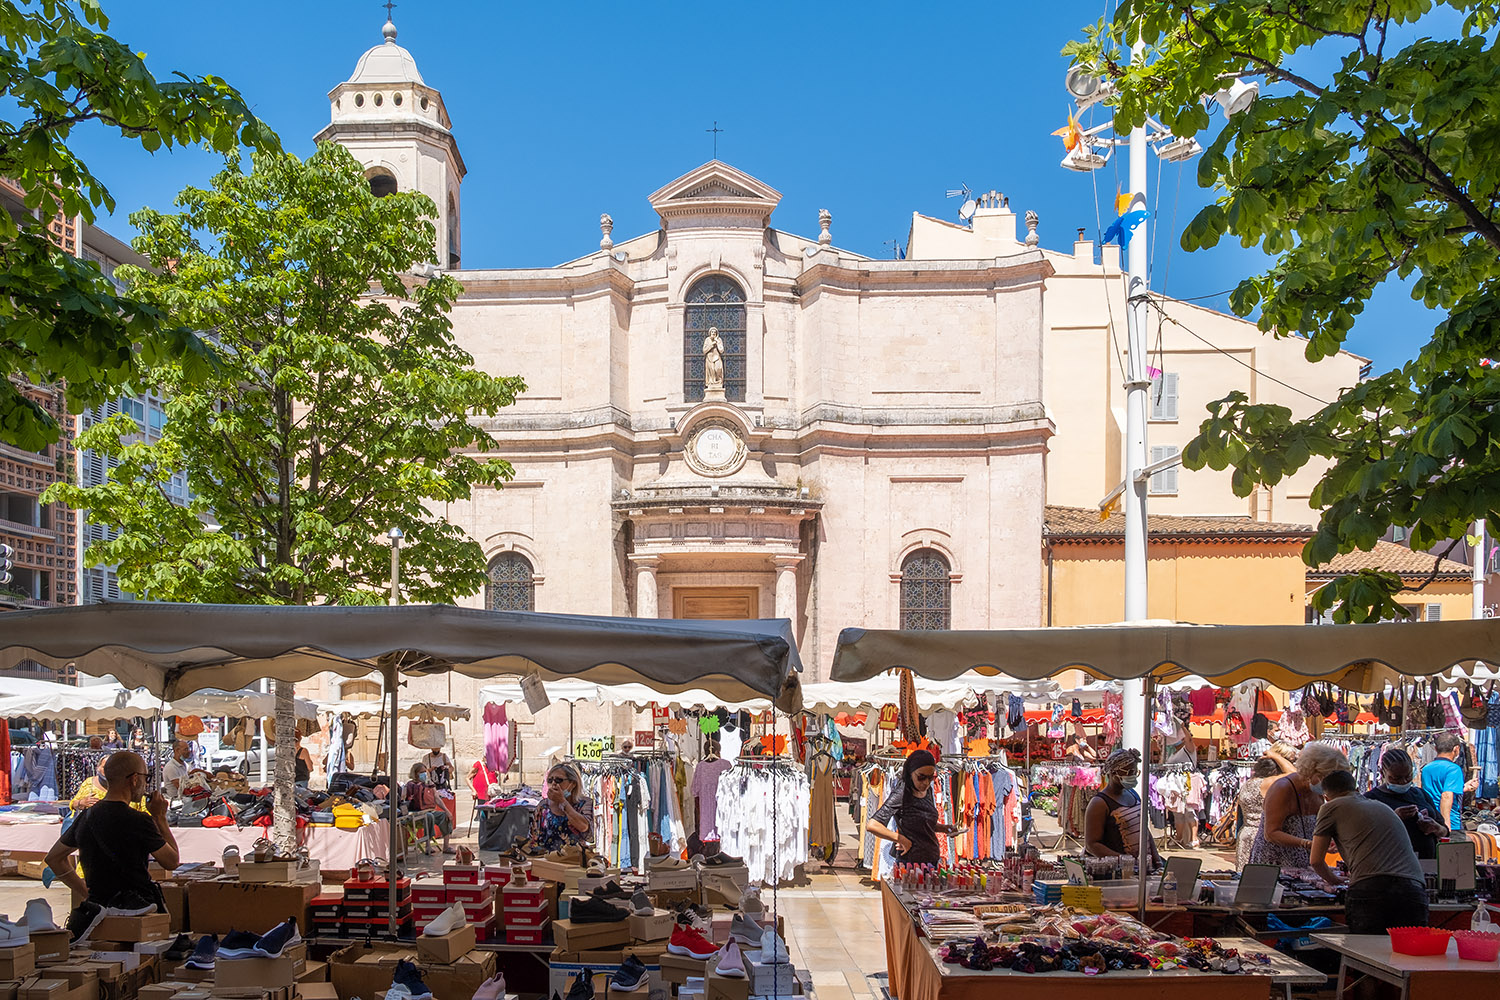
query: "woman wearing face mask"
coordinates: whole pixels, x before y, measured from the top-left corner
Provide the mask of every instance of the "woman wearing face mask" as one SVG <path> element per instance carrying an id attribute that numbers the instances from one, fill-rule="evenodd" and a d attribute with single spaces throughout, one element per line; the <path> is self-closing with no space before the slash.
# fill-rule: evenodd
<path id="1" fill-rule="evenodd" d="M 1413 783 L 1414 765 L 1408 753 L 1404 749 L 1392 747 L 1383 752 L 1379 766 L 1382 784 L 1365 793 L 1365 797 L 1382 803 L 1392 808 L 1404 823 L 1412 846 L 1419 859 L 1435 860 L 1438 839 L 1446 830 L 1437 820 L 1438 808 L 1426 791 L 1419 785 Z"/>
<path id="2" fill-rule="evenodd" d="M 1311 741 L 1297 755 L 1294 771 L 1276 780 L 1266 792 L 1261 824 L 1250 849 L 1249 863 L 1278 865 L 1285 871 L 1310 868 L 1310 848 L 1318 813 L 1324 800 L 1320 781 L 1330 773 L 1349 769 L 1347 758 L 1332 745 Z"/>
<path id="3" fill-rule="evenodd" d="M 449 840 L 453 827 L 451 817 L 439 804 L 436 792 L 430 782 L 430 774 L 426 765 L 420 761 L 412 765 L 410 777 L 403 790 L 405 800 L 411 812 L 426 812 L 431 816 L 435 828 L 442 836 L 444 854 L 456 853 Z M 431 855 L 432 849 L 430 843 L 425 852 Z"/>
<path id="4" fill-rule="evenodd" d="M 1111 754 L 1100 768 L 1106 783 L 1103 789 L 1095 793 L 1087 807 L 1085 815 L 1085 840 L 1087 852 L 1096 857 L 1139 857 L 1142 822 L 1141 797 L 1135 789 L 1141 774 L 1141 754 L 1136 749 L 1120 749 Z M 1154 842 L 1148 835 L 1150 865 L 1154 868 L 1161 862 Z"/>
<path id="5" fill-rule="evenodd" d="M 931 790 L 936 774 L 936 760 L 930 752 L 918 749 L 909 754 L 903 766 L 901 787 L 892 791 L 877 811 L 870 816 L 865 829 L 877 837 L 895 843 L 894 859 L 899 863 L 938 864 L 940 856 L 937 834 L 955 835 L 962 832 L 961 828 L 939 823 L 936 806 Z M 895 829 L 889 825 L 895 819 Z"/>

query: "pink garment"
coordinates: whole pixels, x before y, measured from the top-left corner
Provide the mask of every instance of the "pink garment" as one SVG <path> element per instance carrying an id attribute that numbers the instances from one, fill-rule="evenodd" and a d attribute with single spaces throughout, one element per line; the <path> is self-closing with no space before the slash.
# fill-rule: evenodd
<path id="1" fill-rule="evenodd" d="M 487 703 L 483 711 L 483 722 L 486 764 L 498 774 L 507 773 L 510 758 L 508 725 L 505 704 Z"/>

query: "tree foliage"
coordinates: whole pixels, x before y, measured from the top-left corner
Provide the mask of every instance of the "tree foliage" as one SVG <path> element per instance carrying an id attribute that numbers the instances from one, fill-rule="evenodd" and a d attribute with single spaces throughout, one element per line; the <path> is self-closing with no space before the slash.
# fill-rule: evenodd
<path id="1" fill-rule="evenodd" d="M 1500 93 L 1494 0 L 1457 0 L 1444 6 L 1462 16 L 1462 27 L 1446 38 L 1426 35 L 1438 5 L 1422 0 L 1353 4 L 1329 0 L 1122 0 L 1115 16 L 1063 50 L 1115 83 L 1115 125 L 1122 130 L 1141 123 L 1148 112 L 1180 137 L 1203 134 L 1211 123 L 1200 98 L 1224 87 L 1233 76 L 1260 79 L 1263 91 L 1249 110 L 1229 118 L 1207 144 L 1198 169 L 1199 183 L 1220 193 L 1187 227 L 1180 242 L 1189 251 L 1232 237 L 1273 257 L 1269 270 L 1241 281 L 1230 297 L 1231 309 L 1278 336 L 1305 335 L 1311 361 L 1335 355 L 1376 288 L 1392 277 L 1410 279 L 1413 297 L 1432 309 L 1435 326 L 1413 362 L 1361 383 L 1304 420 L 1285 407 L 1252 402 L 1238 391 L 1217 402 L 1183 456 L 1188 468 L 1232 468 L 1234 489 L 1244 497 L 1257 485 L 1273 486 L 1310 462 L 1328 466 L 1310 499 L 1324 513 L 1303 558 L 1317 566 L 1339 553 L 1370 548 L 1393 525 L 1409 527 L 1412 548 L 1452 552 L 1481 517 L 1499 535 L 1500 465 L 1500 376 L 1487 360 L 1500 354 L 1500 303 L 1494 295 L 1500 271 Z M 1318 593 L 1314 604 L 1352 622 L 1401 616 L 1398 576 L 1370 571 L 1341 579 Z M 1127 63 L 1126 52 L 1137 40 L 1146 46 L 1145 59 Z"/>
<path id="2" fill-rule="evenodd" d="M 143 56 L 106 34 L 109 23 L 97 0 L 0 2 L 0 92 L 7 98 L 0 113 L 0 174 L 21 189 L 28 212 L 19 219 L 0 211 L 0 377 L 0 438 L 1 442 L 36 451 L 58 438 L 60 429 L 50 415 L 21 392 L 12 378 L 40 386 L 66 380 L 70 407 L 76 412 L 111 398 L 146 366 L 173 359 L 195 374 L 207 371 L 213 355 L 189 328 L 174 325 L 157 308 L 130 295 L 120 295 L 95 265 L 64 253 L 47 232 L 58 217 L 92 222 L 96 209 L 115 207 L 107 188 L 68 144 L 74 129 L 94 122 L 150 150 L 197 142 L 226 153 L 242 145 L 278 150 L 276 135 L 254 117 L 239 94 L 222 80 L 211 76 L 158 81 L 146 67 Z"/>
<path id="3" fill-rule="evenodd" d="M 388 595 L 391 527 L 404 531 L 402 593 L 413 602 L 450 602 L 480 590 L 486 575 L 480 544 L 440 515 L 446 504 L 468 500 L 474 488 L 499 486 L 513 474 L 508 462 L 483 455 L 492 441 L 469 418 L 496 414 L 525 388 L 521 379 L 480 373 L 453 338 L 448 312 L 461 289 L 455 278 L 433 271 L 436 208 L 416 192 L 374 198 L 357 161 L 341 146 L 326 144 L 305 163 L 288 154 L 258 153 L 247 175 L 235 158 L 207 189 L 188 188 L 178 196 L 176 215 L 144 210 L 131 217 L 142 233 L 134 245 L 154 266 L 125 272 L 134 294 L 182 326 L 210 332 L 221 360 L 206 376 L 177 361 L 148 364 L 143 377 L 167 399 L 165 427 L 154 441 L 124 414 L 102 422 L 80 434 L 79 444 L 119 461 L 110 480 L 96 487 L 56 484 L 42 498 L 89 511 L 90 520 L 119 533 L 86 550 L 89 566 L 116 564 L 123 589 L 150 599 L 206 603 L 325 604 L 383 603 Z M 294 752 L 289 684 L 278 681 L 278 703 L 289 708 L 277 731 L 277 839 L 289 840 Z M 194 495 L 186 505 L 175 502 L 169 484 L 184 471 Z"/>

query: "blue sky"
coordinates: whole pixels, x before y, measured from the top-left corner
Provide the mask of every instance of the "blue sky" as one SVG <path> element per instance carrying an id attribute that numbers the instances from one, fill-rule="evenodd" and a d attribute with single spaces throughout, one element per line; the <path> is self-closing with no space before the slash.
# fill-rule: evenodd
<path id="1" fill-rule="evenodd" d="M 1093 237 L 1125 170 L 1123 158 L 1091 176 L 1061 169 L 1062 141 L 1050 134 L 1067 116 L 1062 45 L 1103 12 L 1087 4 L 679 4 L 519 4 L 457 0 L 398 0 L 393 19 L 429 85 L 442 90 L 469 171 L 463 187 L 464 264 L 468 267 L 547 266 L 597 249 L 599 213 L 614 216 L 616 241 L 656 228 L 646 195 L 713 156 L 711 124 L 719 122 L 719 157 L 784 192 L 772 224 L 784 230 L 815 236 L 819 208 L 831 210 L 836 244 L 872 256 L 890 256 L 889 241 L 905 242 L 913 210 L 953 220 L 958 205 L 946 189 L 1003 190 L 1018 213 L 1036 210 L 1044 245 L 1069 249 L 1079 227 Z M 207 2 L 191 6 L 136 0 L 106 0 L 113 35 L 145 53 L 158 79 L 177 71 L 218 74 L 237 87 L 292 151 L 305 155 L 329 114 L 326 92 L 350 74 L 360 53 L 380 41 L 385 9 L 373 0 L 266 0 L 254 5 Z M 1220 294 L 1264 263 L 1260 253 L 1231 244 L 1187 255 L 1176 238 L 1209 195 L 1196 186 L 1196 164 L 1156 166 L 1148 172 L 1160 224 L 1154 237 L 1153 287 L 1183 298 Z M 143 205 L 166 210 L 183 185 L 207 183 L 219 161 L 197 150 L 149 155 L 99 131 L 84 131 L 75 143 L 118 200 L 117 212 L 100 222 L 123 239 L 132 235 L 126 216 Z M 1385 370 L 1411 357 L 1429 335 L 1436 318 L 1394 286 L 1377 296 L 1347 345 Z M 1222 294 L 1204 303 L 1225 308 Z"/>

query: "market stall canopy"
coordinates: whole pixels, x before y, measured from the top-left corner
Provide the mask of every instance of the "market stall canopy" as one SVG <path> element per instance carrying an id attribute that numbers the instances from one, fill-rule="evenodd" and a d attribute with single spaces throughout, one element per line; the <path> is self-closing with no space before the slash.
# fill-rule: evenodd
<path id="1" fill-rule="evenodd" d="M 728 700 L 770 697 L 789 710 L 800 705 L 800 658 L 786 619 L 730 621 L 643 619 L 478 610 L 441 605 L 318 607 L 123 602 L 8 613 L 0 634 L 0 669 L 31 659 L 52 667 L 70 663 L 86 673 L 113 676 L 129 687 L 141 686 L 170 700 L 207 688 L 236 689 L 267 676 L 296 682 L 326 671 L 361 677 L 381 661 L 404 673 L 423 674 L 452 670 L 475 677 L 534 674 L 545 680 L 570 677 L 606 684 L 645 682 L 668 693 L 700 687 Z"/>
<path id="2" fill-rule="evenodd" d="M 402 704 L 397 715 L 404 718 L 428 718 L 438 720 L 469 719 L 471 713 L 468 707 L 445 703 L 422 702 L 411 704 Z M 320 701 L 315 704 L 317 711 L 351 715 L 356 718 L 382 715 L 384 700 L 352 700 Z"/>
<path id="3" fill-rule="evenodd" d="M 1154 675 L 1158 680 L 1173 681 L 1193 673 L 1216 685 L 1227 687 L 1245 680 L 1260 680 L 1291 690 L 1314 680 L 1327 680 L 1350 690 L 1378 691 L 1394 673 L 1412 677 L 1437 675 L 1457 664 L 1475 660 L 1500 661 L 1500 619 L 1346 625 L 1199 625 L 1155 621 L 1118 625 L 963 631 L 870 630 L 850 627 L 841 633 L 831 672 L 835 681 L 867 681 L 894 667 L 905 666 L 924 678 L 949 679 L 971 670 L 1025 679 L 1041 679 L 1077 668 L 1100 678 L 1128 679 Z"/>
<path id="4" fill-rule="evenodd" d="M 30 682 L 23 692 L 0 698 L 0 717 L 48 720 L 108 721 L 153 716 L 159 712 L 162 716 L 196 716 L 263 717 L 275 715 L 275 695 L 253 691 L 228 692 L 207 690 L 167 703 L 144 690 L 130 691 L 118 683 L 84 686 Z M 315 718 L 316 706 L 306 699 L 295 699 L 296 717 L 310 719 Z M 11 679 L 0 682 L 8 691 L 12 686 Z"/>
<path id="5" fill-rule="evenodd" d="M 629 705 L 642 710 L 650 705 L 691 710 L 765 711 L 771 703 L 763 698 L 729 702 L 702 688 L 673 693 L 663 693 L 643 684 L 596 685 L 570 680 L 543 682 L 551 702 L 589 702 L 614 705 Z M 923 712 L 944 708 L 953 709 L 973 702 L 977 693 L 1017 694 L 1029 700 L 1050 700 L 1061 690 L 1054 681 L 1019 681 L 1008 677 L 971 672 L 947 682 L 918 678 L 915 683 L 918 705 Z M 862 683 L 818 682 L 802 685 L 802 710 L 829 713 L 879 707 L 899 702 L 898 679 L 893 675 Z M 509 681 L 486 686 L 480 689 L 481 700 L 498 703 L 517 703 L 525 700 L 518 682 Z"/>

